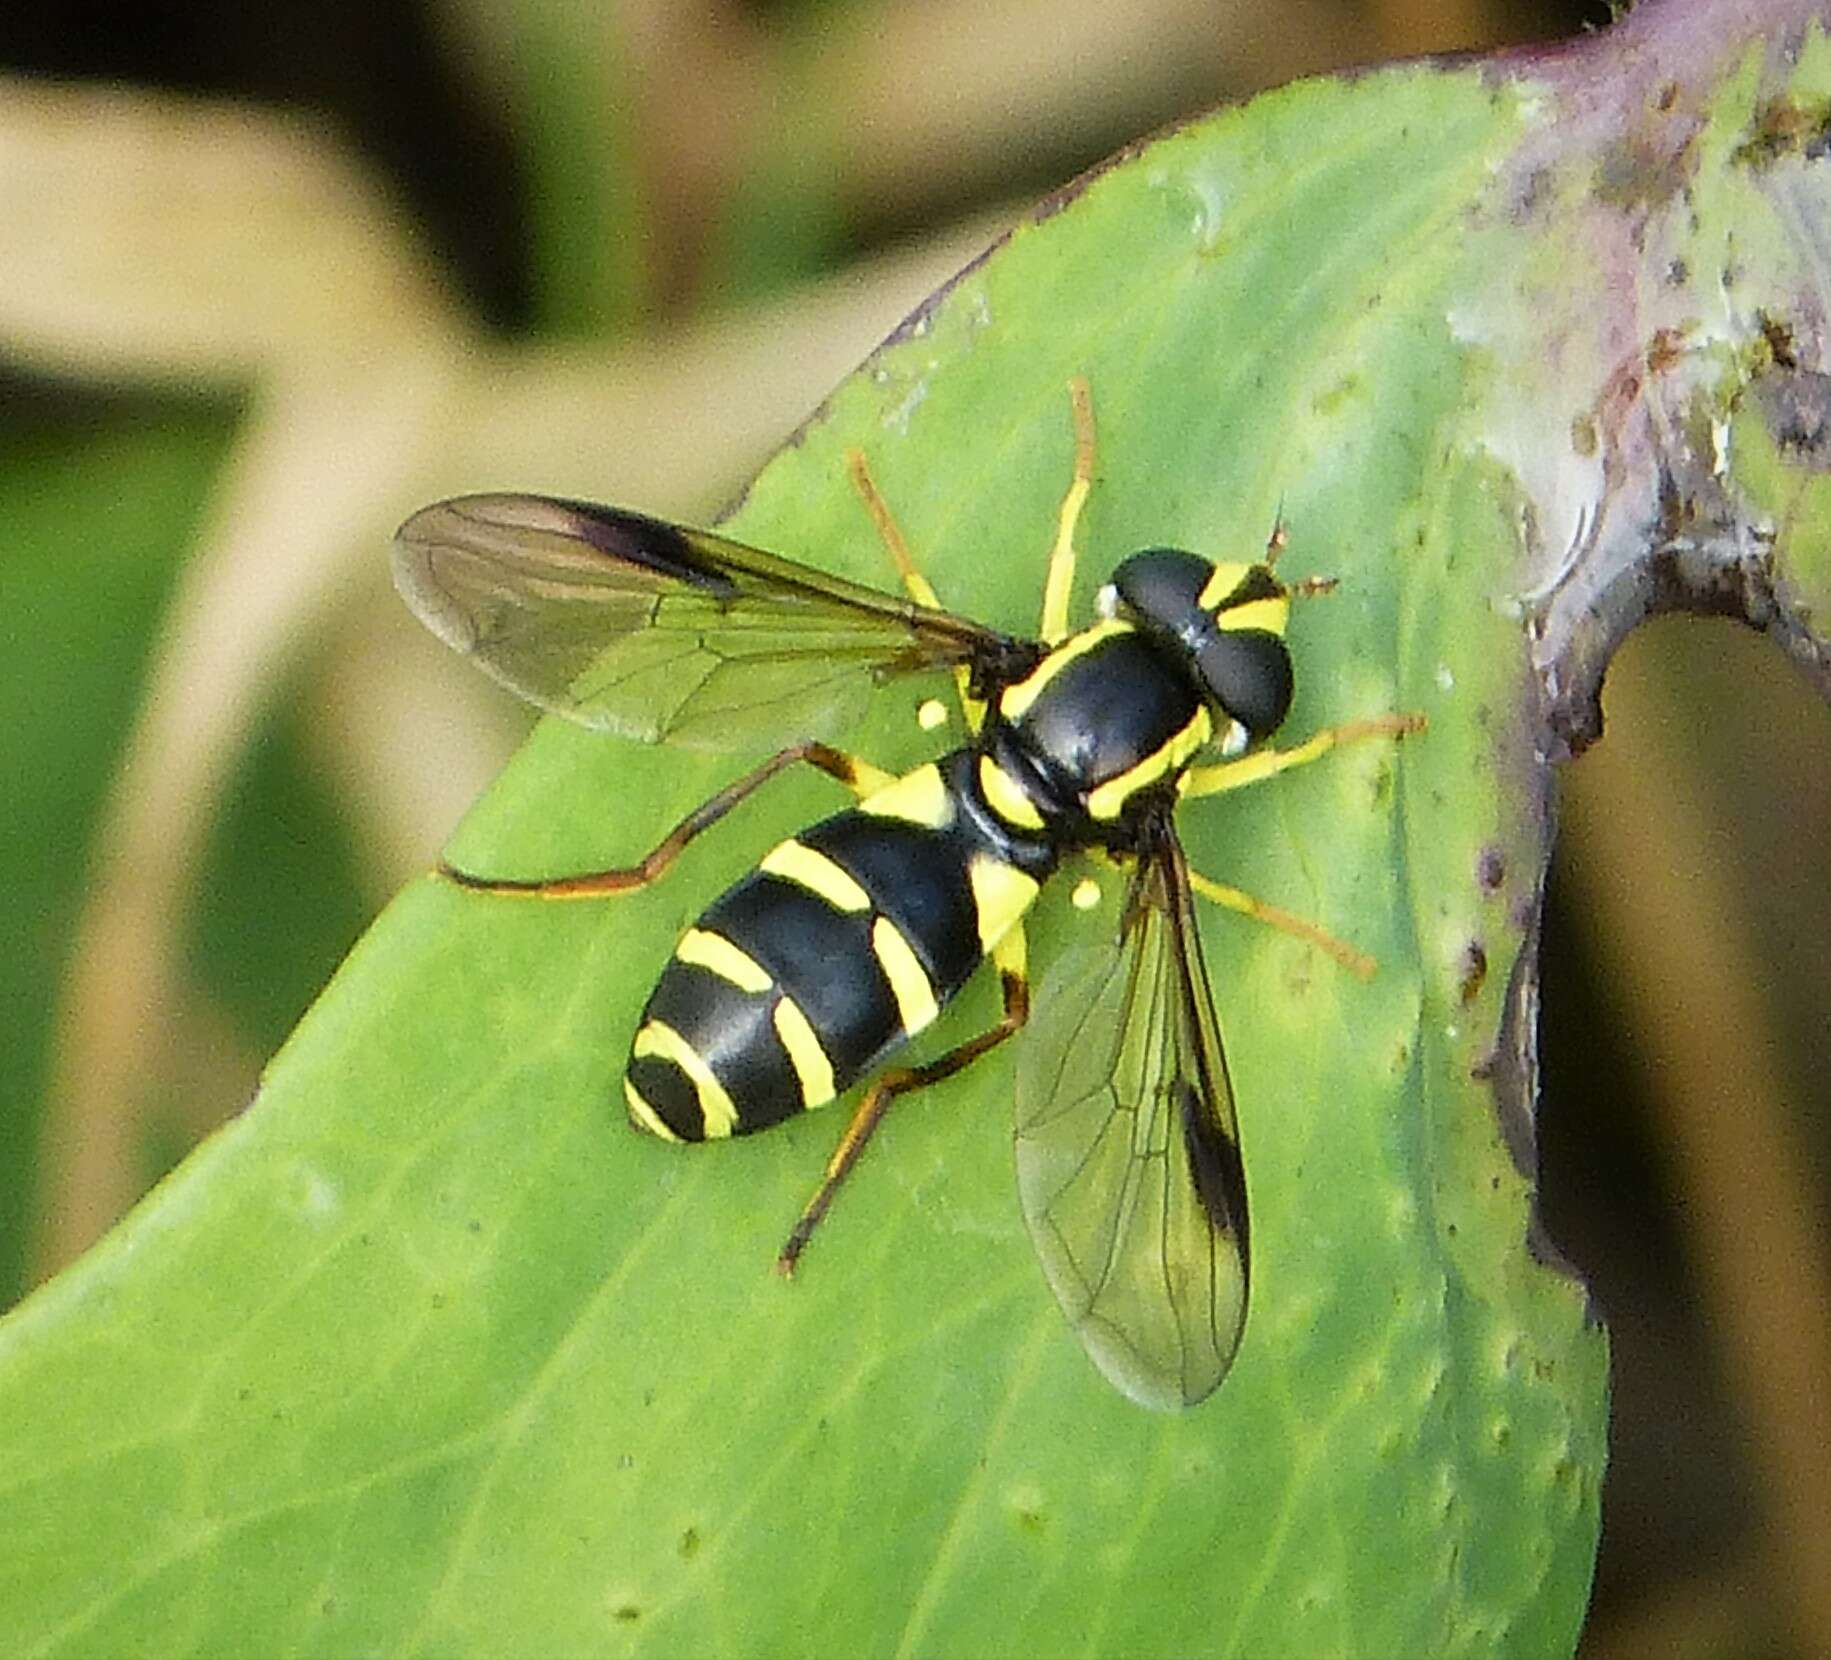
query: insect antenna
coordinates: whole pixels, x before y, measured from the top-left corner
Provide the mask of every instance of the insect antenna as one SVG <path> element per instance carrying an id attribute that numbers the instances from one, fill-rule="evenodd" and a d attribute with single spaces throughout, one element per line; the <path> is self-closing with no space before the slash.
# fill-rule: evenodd
<path id="1" fill-rule="evenodd" d="M 1269 569 L 1274 567 L 1289 539 L 1284 517 L 1284 498 L 1280 495 L 1272 528 L 1266 540 L 1262 564 Z"/>
<path id="2" fill-rule="evenodd" d="M 1261 564 L 1269 570 L 1274 568 L 1280 555 L 1288 544 L 1289 536 L 1284 517 L 1284 500 L 1281 494 L 1275 514 L 1273 527 L 1266 541 Z M 1310 576 L 1287 585 L 1286 592 L 1290 598 L 1305 598 L 1333 592 L 1339 585 L 1339 579 L 1331 576 Z"/>

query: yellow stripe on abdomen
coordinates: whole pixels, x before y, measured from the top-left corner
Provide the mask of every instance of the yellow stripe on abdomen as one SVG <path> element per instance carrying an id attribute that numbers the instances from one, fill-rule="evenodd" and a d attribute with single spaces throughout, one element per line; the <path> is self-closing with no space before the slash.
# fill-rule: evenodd
<path id="1" fill-rule="evenodd" d="M 861 802 L 858 810 L 867 815 L 900 819 L 929 829 L 944 830 L 953 822 L 955 809 L 953 799 L 936 763 L 928 763 L 912 771 Z"/>
<path id="2" fill-rule="evenodd" d="M 631 1122 L 644 1131 L 666 1141 L 678 1144 L 682 1139 L 661 1117 L 651 1104 L 642 1096 L 626 1076 L 623 1084 L 628 1112 Z"/>
<path id="3" fill-rule="evenodd" d="M 669 1061 L 678 1066 L 694 1085 L 703 1121 L 703 1135 L 707 1139 L 728 1137 L 735 1131 L 738 1115 L 730 1096 L 703 1057 L 673 1028 L 658 1020 L 651 1020 L 637 1033 L 631 1051 L 635 1058 L 653 1057 Z"/>
<path id="4" fill-rule="evenodd" d="M 927 974 L 904 935 L 888 917 L 880 915 L 874 921 L 871 935 L 873 950 L 890 985 L 905 1033 L 912 1035 L 924 1029 L 935 1020 L 939 1011 L 933 988 Z"/>
<path id="5" fill-rule="evenodd" d="M 760 863 L 760 871 L 794 882 L 825 900 L 839 911 L 851 913 L 870 909 L 870 897 L 853 877 L 827 855 L 792 838 L 778 845 Z"/>
<path id="6" fill-rule="evenodd" d="M 968 869 L 969 882 L 977 916 L 978 933 L 982 950 L 989 953 L 1029 909 L 1041 888 L 1036 880 L 1009 863 L 983 853 L 972 855 Z"/>
<path id="7" fill-rule="evenodd" d="M 695 928 L 690 930 L 682 937 L 675 954 L 680 961 L 705 968 L 746 992 L 758 993 L 770 990 L 774 982 L 768 972 L 747 953 L 723 935 Z"/>
<path id="8" fill-rule="evenodd" d="M 811 1109 L 828 1103 L 836 1094 L 835 1079 L 831 1063 L 810 1023 L 797 1003 L 785 994 L 778 1000 L 773 1011 L 773 1024 L 793 1067 L 801 1087 L 804 1107 Z"/>

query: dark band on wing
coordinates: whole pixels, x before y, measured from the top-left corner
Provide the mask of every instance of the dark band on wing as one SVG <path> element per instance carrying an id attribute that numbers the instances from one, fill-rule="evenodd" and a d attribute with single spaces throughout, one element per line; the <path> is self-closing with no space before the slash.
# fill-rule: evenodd
<path id="1" fill-rule="evenodd" d="M 1169 838 L 1155 852 L 1165 914 L 1174 935 L 1174 952 L 1181 971 L 1177 977 L 1185 1070 L 1176 1078 L 1176 1107 L 1197 1198 L 1217 1233 L 1232 1232 L 1244 1265 L 1248 1256 L 1248 1212 L 1244 1167 L 1234 1126 L 1218 1117 L 1213 1103 L 1232 1100 L 1194 910 L 1194 902 L 1180 848 Z"/>
<path id="2" fill-rule="evenodd" d="M 1220 1128 L 1203 1108 L 1200 1093 L 1184 1080 L 1179 1089 L 1178 1111 L 1192 1178 L 1200 1204 L 1217 1233 L 1232 1232 L 1243 1262 L 1249 1259 L 1249 1239 L 1244 1166 L 1237 1140 Z"/>
<path id="3" fill-rule="evenodd" d="M 637 739 L 709 748 L 736 748 L 840 733 L 888 678 L 965 667 L 974 685 L 998 682 L 1042 649 L 975 622 L 703 531 L 588 502 L 506 494 L 460 497 L 420 510 L 397 533 L 394 570 L 402 596 L 435 634 L 530 702 L 588 726 Z"/>
<path id="4" fill-rule="evenodd" d="M 553 504 L 573 514 L 578 536 L 599 552 L 726 598 L 736 598 L 738 586 L 711 560 L 680 527 L 636 512 L 563 497 Z"/>

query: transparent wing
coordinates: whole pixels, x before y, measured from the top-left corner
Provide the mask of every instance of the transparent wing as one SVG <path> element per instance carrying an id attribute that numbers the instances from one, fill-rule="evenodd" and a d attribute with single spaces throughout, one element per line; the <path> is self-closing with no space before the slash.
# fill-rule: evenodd
<path id="1" fill-rule="evenodd" d="M 822 735 L 855 718 L 873 689 L 892 676 L 961 665 L 1001 674 L 1024 655 L 1024 645 L 977 624 L 697 531 L 618 509 L 531 496 L 479 495 L 445 501 L 417 512 L 398 531 L 394 551 L 395 583 L 409 606 L 437 636 L 530 702 L 585 725 L 638 739 L 717 749 Z"/>
<path id="2" fill-rule="evenodd" d="M 1133 876 L 1119 937 L 1069 954 L 1042 987 L 1018 1063 L 1016 1157 L 1023 1210 L 1050 1286 L 1095 1363 L 1116 1387 L 1142 1405 L 1167 1411 L 1195 1404 L 1217 1387 L 1238 1348 L 1247 1296 L 1247 1213 L 1232 1099 L 1182 853 L 1167 818 Z"/>

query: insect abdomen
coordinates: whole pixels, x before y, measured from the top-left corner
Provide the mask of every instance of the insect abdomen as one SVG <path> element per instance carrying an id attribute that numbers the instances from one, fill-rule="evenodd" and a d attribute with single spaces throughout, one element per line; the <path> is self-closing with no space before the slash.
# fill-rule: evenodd
<path id="1" fill-rule="evenodd" d="M 855 809 L 835 816 L 775 848 L 754 871 L 721 896 L 683 938 L 643 1012 L 624 1085 L 629 1111 L 638 1126 L 672 1139 L 689 1140 L 748 1133 L 833 1099 L 892 1049 L 929 1025 L 966 982 L 991 944 L 1026 910 L 1038 884 L 993 855 L 962 815 L 939 766 L 929 764 Z"/>

